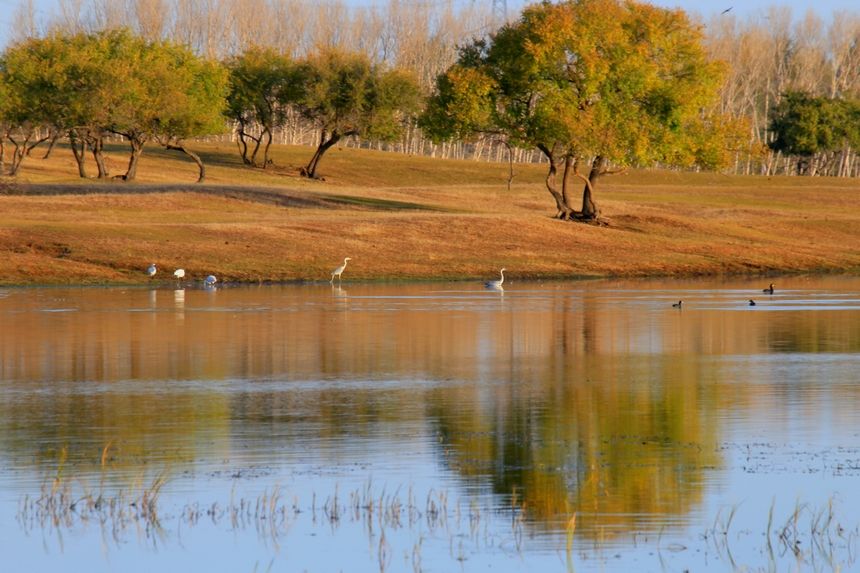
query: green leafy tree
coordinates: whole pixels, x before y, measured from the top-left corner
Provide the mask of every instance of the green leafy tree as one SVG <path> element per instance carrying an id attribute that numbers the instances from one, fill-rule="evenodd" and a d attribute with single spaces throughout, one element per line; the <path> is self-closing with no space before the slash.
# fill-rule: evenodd
<path id="1" fill-rule="evenodd" d="M 26 150 L 37 129 L 46 121 L 50 104 L 48 97 L 50 88 L 43 79 L 40 67 L 41 61 L 32 55 L 30 50 L 25 46 L 19 46 L 5 51 L 0 58 L 0 175 L 4 175 L 2 166 L 5 162 L 6 142 L 13 144 L 8 176 L 16 176 L 26 155 Z"/>
<path id="2" fill-rule="evenodd" d="M 366 56 L 356 52 L 349 53 L 337 50 L 329 50 L 310 57 L 298 64 L 296 73 L 298 93 L 295 105 L 302 117 L 309 121 L 320 133 L 320 142 L 311 160 L 302 172 L 309 178 L 317 177 L 319 163 L 324 153 L 344 137 L 358 136 L 380 141 L 395 141 L 421 105 L 421 96 L 417 78 L 411 73 L 372 64 Z"/>
<path id="3" fill-rule="evenodd" d="M 822 97 L 799 91 L 790 91 L 785 93 L 780 103 L 770 111 L 770 130 L 775 136 L 774 141 L 768 145 L 773 150 L 800 157 L 797 166 L 798 174 L 814 175 L 825 168 L 836 152 L 842 150 L 848 145 L 856 147 L 860 144 L 860 102 Z"/>
<path id="4" fill-rule="evenodd" d="M 269 165 L 268 154 L 275 127 L 282 126 L 286 120 L 288 107 L 296 99 L 294 66 L 289 57 L 281 55 L 270 49 L 252 48 L 228 61 L 227 66 L 230 76 L 230 84 L 225 115 L 238 123 L 238 143 L 244 164 L 256 166 L 256 157 L 261 145 L 265 140 L 263 163 L 264 170 Z M 250 128 L 255 125 L 262 127 L 259 136 L 254 135 Z M 249 149 L 249 141 L 253 142 L 253 149 Z"/>
<path id="5" fill-rule="evenodd" d="M 103 154 L 105 135 L 115 133 L 127 136 L 133 148 L 126 179 L 134 179 L 139 157 L 146 141 L 155 140 L 170 149 L 180 149 L 194 159 L 200 169 L 200 181 L 206 175 L 202 161 L 185 147 L 184 140 L 189 137 L 221 132 L 224 128 L 222 114 L 226 89 L 226 72 L 218 65 L 201 59 L 188 49 L 168 42 L 149 42 L 127 30 L 117 30 L 90 34 L 81 33 L 73 35 L 53 34 L 43 38 L 33 38 L 6 50 L 0 63 L 0 76 L 9 94 L 5 99 L 7 134 L 22 133 L 25 145 L 35 126 L 47 125 L 68 134 L 81 176 L 86 177 L 84 157 L 87 146 L 91 149 L 101 178 L 110 176 Z M 16 170 L 23 158 L 21 141 L 13 140 L 16 144 Z"/>
<path id="6" fill-rule="evenodd" d="M 46 124 L 58 133 L 67 133 L 82 177 L 86 177 L 84 155 L 87 145 L 93 150 L 100 177 L 108 177 L 107 169 L 101 152 L 106 128 L 104 115 L 109 106 L 106 98 L 111 92 L 105 88 L 101 70 L 105 54 L 99 50 L 102 38 L 81 33 L 70 36 L 54 34 L 41 38 L 31 38 L 6 50 L 3 57 L 5 73 L 14 78 L 14 99 L 17 121 L 31 125 Z"/>
<path id="7" fill-rule="evenodd" d="M 164 74 L 160 78 L 166 83 L 156 99 L 156 108 L 150 123 L 154 139 L 165 148 L 183 152 L 197 164 L 199 171 L 198 182 L 203 182 L 206 176 L 205 167 L 200 157 L 188 149 L 185 143 L 186 138 L 222 133 L 225 129 L 222 113 L 226 104 L 225 98 L 228 86 L 228 73 L 220 64 L 200 58 L 188 49 L 174 44 L 164 43 L 160 47 L 164 61 Z"/>
<path id="8" fill-rule="evenodd" d="M 599 179 L 610 172 L 609 165 L 649 164 L 658 161 L 687 166 L 696 163 L 717 167 L 728 160 L 728 153 L 716 153 L 711 138 L 717 138 L 728 152 L 744 125 L 707 113 L 715 100 L 723 75 L 723 66 L 707 60 L 700 29 L 689 22 L 684 12 L 617 0 L 571 0 L 556 4 L 545 2 L 525 8 L 520 21 L 507 25 L 490 38 L 475 41 L 461 49 L 456 63 L 437 80 L 437 89 L 419 123 L 430 137 L 438 141 L 457 137 L 467 139 L 488 133 L 504 135 L 519 147 L 540 149 L 550 162 L 546 185 L 556 203 L 558 217 L 592 219 L 599 214 L 592 194 Z M 571 174 L 584 181 L 582 208 L 578 213 L 573 207 L 569 185 Z M 557 175 L 562 163 L 565 169 L 562 192 L 557 189 Z M 580 162 L 591 160 L 590 174 L 580 173 Z"/>
<path id="9" fill-rule="evenodd" d="M 9 118 L 11 109 L 11 105 L 9 90 L 4 78 L 0 75 L 0 177 L 5 176 L 5 146 L 7 127 L 9 124 Z"/>
<path id="10" fill-rule="evenodd" d="M 227 75 L 218 65 L 201 59 L 188 48 L 166 41 L 150 42 L 125 30 L 109 34 L 115 45 L 113 56 L 104 63 L 111 85 L 116 91 L 111 95 L 113 105 L 108 116 L 108 131 L 127 137 L 132 149 L 128 169 L 123 178 L 129 181 L 135 179 L 140 156 L 147 142 L 154 140 L 171 149 L 179 149 L 194 159 L 200 169 L 199 182 L 206 176 L 200 158 L 189 152 L 182 142 L 186 137 L 205 135 L 223 131 L 222 115 L 227 87 Z"/>

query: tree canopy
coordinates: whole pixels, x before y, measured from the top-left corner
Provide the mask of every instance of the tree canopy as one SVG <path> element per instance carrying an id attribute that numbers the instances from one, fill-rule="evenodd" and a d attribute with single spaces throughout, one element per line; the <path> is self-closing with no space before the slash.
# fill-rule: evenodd
<path id="1" fill-rule="evenodd" d="M 111 91 L 111 107 L 107 119 L 106 130 L 127 137 L 133 150 L 124 180 L 133 180 L 136 176 L 137 162 L 146 142 L 154 140 L 170 148 L 174 147 L 187 152 L 181 142 L 187 137 L 217 133 L 224 130 L 222 114 L 227 86 L 227 74 L 219 64 L 203 60 L 189 49 L 166 41 L 151 42 L 124 30 L 108 33 L 106 37 L 110 51 L 103 64 Z M 200 159 L 192 156 L 201 168 L 199 181 L 205 176 Z"/>
<path id="2" fill-rule="evenodd" d="M 714 168 L 728 161 L 729 142 L 742 126 L 725 118 L 711 114 L 723 76 L 722 64 L 708 60 L 701 44 L 702 33 L 681 10 L 664 9 L 642 3 L 613 0 L 570 0 L 559 3 L 542 2 L 525 9 L 520 20 L 502 28 L 488 39 L 477 40 L 462 48 L 454 65 L 437 80 L 437 89 L 421 119 L 421 126 L 437 141 L 491 134 L 507 137 L 513 145 L 540 149 L 551 162 L 546 184 L 555 201 L 559 218 L 597 217 L 591 190 L 600 176 L 608 172 L 607 165 L 650 164 L 657 161 L 687 166 L 697 163 Z M 555 186 L 559 163 L 585 182 L 583 206 L 579 214 L 573 209 L 567 187 L 568 173 L 561 194 Z M 590 176 L 579 173 L 579 162 L 592 159 Z"/>
<path id="3" fill-rule="evenodd" d="M 194 158 L 201 170 L 200 180 L 204 174 L 201 160 L 186 150 L 182 142 L 185 138 L 224 131 L 222 113 L 226 84 L 226 74 L 219 64 L 201 59 L 190 50 L 167 41 L 150 42 L 125 29 L 95 33 L 55 34 L 40 38 L 31 38 L 4 51 L 0 64 L 0 83 L 9 95 L 7 106 L 11 111 L 5 114 L 7 125 L 15 125 L 20 133 L 39 126 L 49 125 L 68 134 L 78 163 L 81 176 L 85 176 L 83 157 L 85 146 L 89 146 L 94 155 L 101 178 L 109 176 L 102 154 L 104 137 L 109 133 L 125 135 L 131 143 L 132 153 L 125 179 L 134 180 L 138 158 L 146 141 L 155 140 L 170 148 L 181 149 Z"/>
<path id="4" fill-rule="evenodd" d="M 230 75 L 230 88 L 227 98 L 227 108 L 225 114 L 228 118 L 237 122 L 238 140 L 243 161 L 247 165 L 255 165 L 257 153 L 261 144 L 265 140 L 263 164 L 264 170 L 268 165 L 268 151 L 272 141 L 273 129 L 284 124 L 288 116 L 289 105 L 297 98 L 296 88 L 295 67 L 289 57 L 279 54 L 271 49 L 252 48 L 228 60 L 227 65 Z M 252 133 L 252 126 L 260 126 L 262 131 L 258 137 Z M 254 141 L 253 150 L 249 150 L 248 140 Z"/>
<path id="5" fill-rule="evenodd" d="M 307 177 L 316 177 L 319 162 L 325 152 L 345 136 L 365 137 L 383 141 L 394 141 L 421 106 L 421 95 L 417 79 L 412 73 L 371 63 L 369 58 L 357 52 L 346 52 L 332 49 L 307 58 L 298 64 L 296 75 L 298 97 L 294 102 L 300 115 L 312 124 L 320 132 L 319 147 L 304 171 Z"/>
<path id="6" fill-rule="evenodd" d="M 832 157 L 832 152 L 838 151 L 849 145 L 855 147 L 860 146 L 860 102 L 852 99 L 838 99 L 816 96 L 800 91 L 788 91 L 777 106 L 772 108 L 770 116 L 770 127 L 775 139 L 768 145 L 771 149 L 801 156 L 806 159 L 798 162 L 798 172 L 814 175 L 823 168 Z"/>

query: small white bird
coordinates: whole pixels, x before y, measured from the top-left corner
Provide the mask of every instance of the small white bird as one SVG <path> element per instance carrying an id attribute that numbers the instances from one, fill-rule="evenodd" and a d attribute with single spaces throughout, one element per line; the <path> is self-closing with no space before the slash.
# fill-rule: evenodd
<path id="1" fill-rule="evenodd" d="M 217 282 L 217 278 L 213 275 L 208 275 L 204 281 L 204 285 L 213 285 Z"/>
<path id="2" fill-rule="evenodd" d="M 151 277 L 155 275 L 157 271 L 156 267 L 154 263 L 152 263 L 150 267 L 146 271 L 149 277 Z"/>
<path id="3" fill-rule="evenodd" d="M 179 269 L 175 270 L 173 274 L 177 279 L 181 279 L 185 277 L 185 273 L 184 269 Z"/>
<path id="4" fill-rule="evenodd" d="M 504 282 L 504 274 L 505 268 L 502 268 L 500 271 L 501 278 L 498 280 L 489 281 L 485 283 L 485 288 L 501 289 Z"/>
<path id="5" fill-rule="evenodd" d="M 340 282 L 341 276 L 347 265 L 347 261 L 352 259 L 349 257 L 345 257 L 343 265 L 338 267 L 332 271 L 331 276 L 331 284 L 335 276 L 337 276 Z"/>

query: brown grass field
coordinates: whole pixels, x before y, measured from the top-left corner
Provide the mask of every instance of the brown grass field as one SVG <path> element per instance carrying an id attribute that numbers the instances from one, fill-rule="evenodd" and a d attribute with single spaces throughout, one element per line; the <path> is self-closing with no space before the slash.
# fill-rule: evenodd
<path id="1" fill-rule="evenodd" d="M 513 190 L 506 190 L 508 164 L 444 160 L 373 151 L 333 148 L 321 162 L 322 181 L 303 180 L 296 173 L 314 151 L 306 147 L 273 146 L 273 164 L 268 171 L 243 166 L 233 144 L 192 144 L 207 164 L 207 184 L 196 185 L 196 166 L 179 153 L 149 146 L 142 157 L 138 182 L 80 180 L 69 148 L 60 145 L 47 161 L 40 146 L 26 159 L 16 183 L 0 180 L 0 285 L 25 285 L 170 283 L 174 268 L 185 268 L 189 282 L 213 273 L 223 282 L 329 281 L 331 270 L 352 256 L 343 281 L 496 279 L 501 266 L 512 279 L 624 276 L 763 275 L 809 272 L 856 272 L 860 266 L 860 180 L 744 176 L 637 169 L 603 180 L 595 195 L 609 226 L 598 226 L 554 220 L 554 204 L 543 184 L 546 165 L 517 165 Z M 107 153 L 112 174 L 123 174 L 128 160 L 125 146 L 113 145 Z M 161 270 L 151 282 L 143 271 L 153 262 Z"/>

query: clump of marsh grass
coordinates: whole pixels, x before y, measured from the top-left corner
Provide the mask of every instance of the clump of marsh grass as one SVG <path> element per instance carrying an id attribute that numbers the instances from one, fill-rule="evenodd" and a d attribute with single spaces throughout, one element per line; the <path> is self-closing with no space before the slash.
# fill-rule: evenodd
<path id="1" fill-rule="evenodd" d="M 26 495 L 20 500 L 16 519 L 25 531 L 42 530 L 61 532 L 74 529 L 78 525 L 98 524 L 104 534 L 119 544 L 131 528 L 154 540 L 164 537 L 160 516 L 160 494 L 167 477 L 164 473 L 147 482 L 142 475 L 137 476 L 128 490 L 120 490 L 110 495 L 102 489 L 97 493 L 85 491 L 81 486 L 77 486 L 71 477 L 57 477 L 41 488 L 40 494 L 36 496 Z"/>
<path id="2" fill-rule="evenodd" d="M 774 525 L 775 499 L 771 504 L 768 514 L 765 536 L 765 548 L 761 553 L 767 556 L 767 566 L 757 568 L 748 564 L 740 565 L 736 563 L 731 550 L 734 537 L 729 535 L 732 522 L 738 510 L 738 505 L 720 509 L 712 527 L 702 536 L 732 568 L 750 571 L 772 571 L 781 569 L 783 561 L 790 560 L 792 568 L 814 571 L 837 571 L 849 569 L 858 563 L 858 551 L 860 547 L 860 526 L 845 526 L 839 507 L 840 497 L 836 495 L 831 497 L 822 508 L 797 500 L 792 511 L 780 525 Z"/>
<path id="3" fill-rule="evenodd" d="M 817 571 L 821 565 L 837 570 L 850 567 L 857 562 L 858 549 L 860 549 L 860 526 L 849 530 L 842 524 L 838 507 L 839 498 L 831 497 L 825 506 L 818 508 L 810 504 L 797 501 L 794 511 L 788 517 L 782 526 L 775 531 L 777 538 L 777 551 L 781 557 L 787 555 L 793 556 L 799 563 L 814 567 Z"/>

